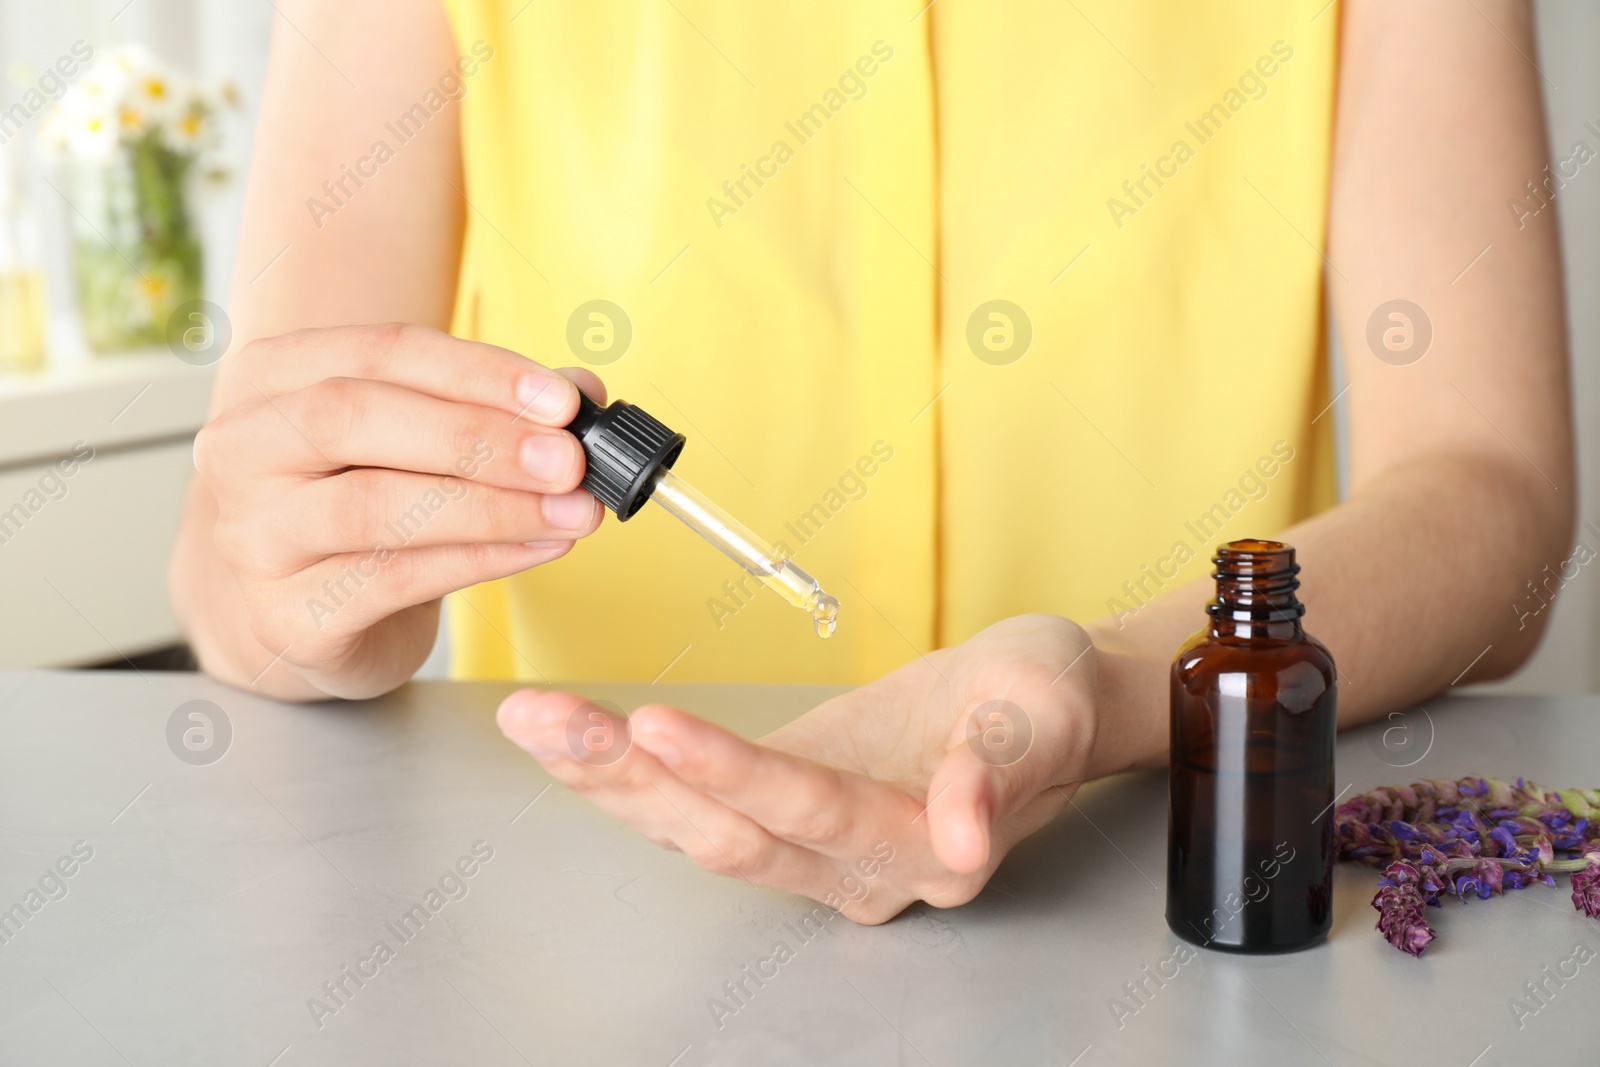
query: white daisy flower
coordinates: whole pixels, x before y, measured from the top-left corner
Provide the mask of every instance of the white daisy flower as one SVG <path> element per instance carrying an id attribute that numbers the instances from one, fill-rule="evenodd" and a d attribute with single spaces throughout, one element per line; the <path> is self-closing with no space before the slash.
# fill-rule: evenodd
<path id="1" fill-rule="evenodd" d="M 92 163 L 105 163 L 112 159 L 121 142 L 117 116 L 111 112 L 96 112 L 72 116 L 67 124 L 66 139 L 67 148 L 74 157 Z"/>
<path id="2" fill-rule="evenodd" d="M 178 110 L 174 110 L 161 125 L 162 139 L 169 148 L 180 155 L 194 156 L 211 145 L 211 125 L 203 107 L 196 100 Z"/>
<path id="3" fill-rule="evenodd" d="M 78 117 L 101 115 L 115 115 L 116 109 L 122 104 L 128 83 L 126 73 L 109 64 L 101 63 L 96 65 L 62 97 L 61 103 L 68 114 Z"/>
<path id="4" fill-rule="evenodd" d="M 131 101 L 122 104 L 117 110 L 118 126 L 124 139 L 135 140 L 147 133 L 154 124 L 153 117 L 149 111 L 137 102 Z"/>
<path id="5" fill-rule="evenodd" d="M 164 121 L 182 106 L 182 89 L 175 79 L 163 71 L 152 68 L 132 73 L 130 82 L 127 101 L 155 119 Z"/>

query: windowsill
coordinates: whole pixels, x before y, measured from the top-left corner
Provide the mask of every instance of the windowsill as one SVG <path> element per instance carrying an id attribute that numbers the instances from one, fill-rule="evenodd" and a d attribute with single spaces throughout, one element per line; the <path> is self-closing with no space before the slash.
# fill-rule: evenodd
<path id="1" fill-rule="evenodd" d="M 182 362 L 162 348 L 133 353 L 55 360 L 39 373 L 0 373 L 0 470 L 69 454 L 80 441 L 100 451 L 191 435 L 204 423 L 215 367 L 197 367 Z"/>

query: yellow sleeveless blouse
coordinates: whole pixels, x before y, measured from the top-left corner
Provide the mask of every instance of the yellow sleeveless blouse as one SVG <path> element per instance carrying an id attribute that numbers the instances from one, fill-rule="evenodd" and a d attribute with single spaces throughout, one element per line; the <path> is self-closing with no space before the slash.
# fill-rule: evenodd
<path id="1" fill-rule="evenodd" d="M 778 541 L 844 605 L 833 640 L 656 506 L 603 528 L 559 562 L 450 597 L 453 671 L 462 677 L 861 683 L 1017 612 L 1052 611 L 1082 621 L 1127 610 L 1206 571 L 1209 550 L 1224 539 L 1271 534 L 1335 501 L 1322 281 L 1339 11 L 1322 0 L 1236 0 L 1224 5 L 1116 1 L 826 0 L 790 5 L 695 0 L 446 0 L 460 53 L 481 54 L 461 106 L 467 224 L 453 331 L 557 366 L 590 363 L 617 397 L 639 404 L 690 439 L 675 470 L 763 535 Z"/>

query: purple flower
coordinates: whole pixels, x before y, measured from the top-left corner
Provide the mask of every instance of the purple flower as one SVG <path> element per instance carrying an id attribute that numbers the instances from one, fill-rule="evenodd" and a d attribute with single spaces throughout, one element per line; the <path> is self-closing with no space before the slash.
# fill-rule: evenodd
<path id="1" fill-rule="evenodd" d="M 1422 875 L 1417 866 L 1412 863 L 1404 861 L 1396 861 L 1384 869 L 1379 881 L 1380 887 L 1414 886 L 1421 881 Z"/>
<path id="2" fill-rule="evenodd" d="M 1468 892 L 1475 892 L 1480 899 L 1487 899 L 1502 892 L 1505 871 L 1501 864 L 1492 859 L 1482 859 L 1459 873 L 1455 885 L 1455 893 L 1464 900 Z"/>
<path id="3" fill-rule="evenodd" d="M 1581 870 L 1574 872 L 1571 877 L 1572 897 L 1575 907 L 1591 918 L 1600 918 L 1600 852 L 1590 852 L 1585 857 L 1588 861 L 1587 865 Z"/>
<path id="4" fill-rule="evenodd" d="M 1379 911 L 1377 928 L 1392 945 L 1416 957 L 1420 957 L 1425 947 L 1436 935 L 1423 916 L 1421 895 L 1413 885 L 1397 884 L 1381 888 L 1373 899 L 1372 906 Z"/>

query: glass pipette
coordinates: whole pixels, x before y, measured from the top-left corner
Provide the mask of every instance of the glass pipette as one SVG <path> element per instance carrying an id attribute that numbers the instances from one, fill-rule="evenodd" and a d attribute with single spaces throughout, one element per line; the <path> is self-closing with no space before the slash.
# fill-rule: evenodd
<path id="1" fill-rule="evenodd" d="M 580 393 L 580 411 L 567 429 L 577 436 L 585 452 L 588 467 L 581 485 L 615 513 L 620 521 L 627 521 L 651 498 L 788 602 L 811 615 L 818 637 L 827 638 L 835 631 L 839 602 L 791 560 L 671 471 L 686 442 L 684 435 L 675 432 L 635 405 L 619 400 L 603 408 Z"/>
<path id="2" fill-rule="evenodd" d="M 839 601 L 824 591 L 816 580 L 670 470 L 664 467 L 656 478 L 651 498 L 724 553 L 792 605 L 811 614 L 818 637 L 829 638 L 835 631 Z"/>

